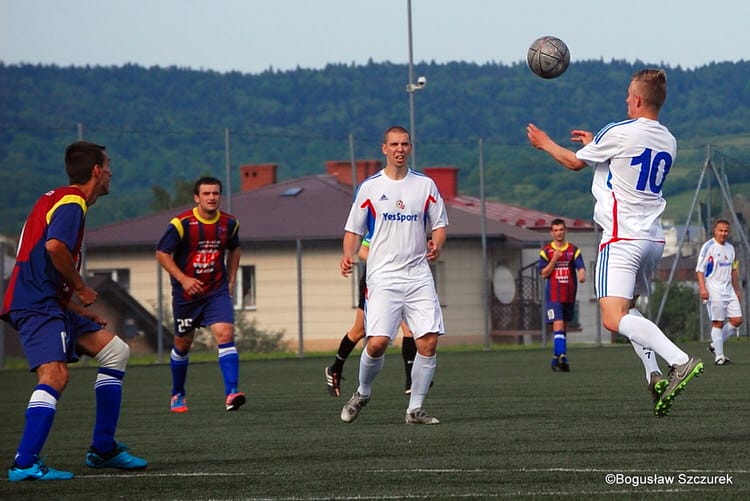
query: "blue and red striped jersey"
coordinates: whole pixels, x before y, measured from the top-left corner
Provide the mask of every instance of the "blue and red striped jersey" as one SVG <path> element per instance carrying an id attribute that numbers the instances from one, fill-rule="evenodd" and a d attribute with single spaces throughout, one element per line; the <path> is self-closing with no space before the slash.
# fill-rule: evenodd
<path id="1" fill-rule="evenodd" d="M 555 267 L 552 273 L 548 278 L 546 282 L 546 298 L 547 302 L 569 303 L 575 302 L 577 290 L 578 282 L 576 271 L 577 270 L 585 267 L 580 249 L 568 242 L 561 248 L 557 250 L 553 245 L 553 241 L 544 246 L 540 252 L 540 257 L 538 267 L 540 271 L 550 262 L 555 251 L 558 250 L 562 252 L 562 257 L 555 263 Z"/>
<path id="2" fill-rule="evenodd" d="M 68 303 L 73 291 L 55 268 L 45 247 L 46 242 L 54 239 L 63 242 L 68 248 L 80 269 L 80 251 L 84 233 L 87 206 L 84 193 L 78 188 L 73 186 L 65 186 L 49 191 L 42 195 L 34 205 L 22 229 L 15 263 L 3 301 L 2 316 L 13 310 L 41 311 L 50 307 L 58 308 Z"/>
<path id="3" fill-rule="evenodd" d="M 208 220 L 200 216 L 196 207 L 180 214 L 171 220 L 167 229 L 157 244 L 157 250 L 171 255 L 178 266 L 186 275 L 201 280 L 204 284 L 205 295 L 198 299 L 204 298 L 223 288 L 229 287 L 225 259 L 227 250 L 239 248 L 238 228 L 239 224 L 236 218 L 230 214 L 219 211 L 213 219 Z M 171 276 L 174 298 L 188 301 L 197 299 L 187 295 L 178 281 Z"/>

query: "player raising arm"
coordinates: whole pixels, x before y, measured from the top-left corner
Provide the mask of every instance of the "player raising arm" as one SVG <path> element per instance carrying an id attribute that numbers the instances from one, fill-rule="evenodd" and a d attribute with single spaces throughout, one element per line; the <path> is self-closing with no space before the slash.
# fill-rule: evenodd
<path id="1" fill-rule="evenodd" d="M 659 113 L 667 95 L 667 81 L 665 71 L 658 69 L 645 69 L 634 73 L 628 87 L 626 100 L 628 119 L 607 125 L 595 135 L 581 130 L 572 131 L 572 141 L 585 145 L 575 153 L 559 145 L 533 123 L 527 126 L 527 136 L 531 145 L 546 152 L 559 163 L 571 170 L 579 170 L 589 165 L 593 167 L 592 193 L 595 199 L 594 220 L 602 227 L 603 233 L 597 257 L 596 289 L 604 327 L 627 337 L 643 363 L 649 388 L 655 401 L 654 412 L 657 417 L 665 416 L 670 410 L 673 400 L 693 377 L 703 371 L 703 364 L 699 358 L 691 357 L 672 342 L 657 325 L 642 316 L 634 306 L 637 295 L 649 293 L 648 278 L 656 269 L 664 248 L 664 235 L 660 219 L 666 203 L 661 190 L 676 157 L 676 140 L 665 126 L 658 121 Z M 670 365 L 668 381 L 664 381 L 652 350 Z"/>

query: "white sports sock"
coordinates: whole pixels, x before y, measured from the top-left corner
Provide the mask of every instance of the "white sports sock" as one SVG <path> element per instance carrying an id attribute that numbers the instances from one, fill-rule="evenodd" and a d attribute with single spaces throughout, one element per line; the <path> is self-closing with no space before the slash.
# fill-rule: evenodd
<path id="1" fill-rule="evenodd" d="M 371 395 L 371 384 L 384 365 L 384 355 L 377 358 L 370 357 L 365 348 L 362 352 L 360 359 L 359 378 L 359 386 L 357 391 L 362 395 L 367 396 Z"/>
<path id="2" fill-rule="evenodd" d="M 724 351 L 723 347 L 724 343 L 724 337 L 722 328 L 716 327 L 712 327 L 711 332 L 712 345 L 714 349 L 715 359 L 719 359 L 719 358 L 724 356 Z"/>
<path id="3" fill-rule="evenodd" d="M 655 372 L 662 374 L 662 372 L 659 367 L 656 359 L 656 355 L 651 348 L 645 347 L 639 344 L 635 341 L 631 340 L 631 344 L 636 354 L 640 359 L 643 365 L 645 372 L 645 376 L 647 383 L 650 383 L 650 378 L 652 373 Z"/>
<path id="4" fill-rule="evenodd" d="M 737 334 L 737 328 L 727 321 L 724 325 L 722 329 L 723 336 L 723 340 L 726 341 Z"/>
<path id="5" fill-rule="evenodd" d="M 617 331 L 639 345 L 649 347 L 667 362 L 670 366 L 678 364 L 684 364 L 689 360 L 689 356 L 672 342 L 659 328 L 657 325 L 644 317 L 632 314 L 628 314 L 622 317 Z"/>
<path id="6" fill-rule="evenodd" d="M 643 346 L 634 341 L 631 340 L 631 344 L 636 354 L 641 360 L 644 367 L 646 381 L 650 384 L 651 373 L 656 372 L 662 374 L 657 362 L 656 357 L 651 347 Z M 643 317 L 639 310 L 635 308 L 631 308 L 629 311 L 630 314 L 643 318 Z"/>
<path id="7" fill-rule="evenodd" d="M 415 357 L 412 369 L 412 382 L 410 399 L 407 412 L 411 412 L 422 407 L 425 398 L 429 390 L 430 384 L 433 379 L 436 367 L 436 355 L 429 357 L 422 356 L 418 353 Z"/>

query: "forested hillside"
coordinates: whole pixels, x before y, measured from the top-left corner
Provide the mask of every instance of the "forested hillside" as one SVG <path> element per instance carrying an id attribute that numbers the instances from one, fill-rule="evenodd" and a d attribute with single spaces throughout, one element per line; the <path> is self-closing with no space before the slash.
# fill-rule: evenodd
<path id="1" fill-rule="evenodd" d="M 204 173 L 225 177 L 225 135 L 228 130 L 232 190 L 239 189 L 238 166 L 247 163 L 278 163 L 281 180 L 324 171 L 324 161 L 350 159 L 350 133 L 357 159 L 380 158 L 379 144 L 382 131 L 391 124 L 409 125 L 406 64 L 372 63 L 365 65 L 330 65 L 322 70 L 268 71 L 261 74 L 219 73 L 178 68 L 110 67 L 67 67 L 0 64 L 0 233 L 16 235 L 31 204 L 42 191 L 66 182 L 62 161 L 63 147 L 79 137 L 106 144 L 113 158 L 113 191 L 90 216 L 93 225 L 143 214 L 155 208 L 155 186 L 172 193 L 180 183 Z M 586 219 L 590 216 L 589 174 L 565 172 L 526 143 L 525 126 L 531 120 L 565 143 L 570 128 L 596 130 L 608 122 L 625 118 L 625 96 L 630 74 L 646 65 L 637 63 L 590 61 L 573 63 L 563 77 L 548 81 L 534 77 L 524 65 L 418 64 L 414 73 L 428 77 L 427 87 L 415 93 L 416 160 L 419 167 L 445 165 L 460 167 L 460 192 L 478 195 L 479 143 L 482 139 L 487 196 L 510 203 Z M 666 188 L 668 194 L 693 190 L 709 144 L 726 160 L 726 171 L 733 184 L 750 180 L 750 62 L 711 64 L 694 70 L 667 67 L 670 88 L 662 119 L 678 137 L 681 152 Z"/>

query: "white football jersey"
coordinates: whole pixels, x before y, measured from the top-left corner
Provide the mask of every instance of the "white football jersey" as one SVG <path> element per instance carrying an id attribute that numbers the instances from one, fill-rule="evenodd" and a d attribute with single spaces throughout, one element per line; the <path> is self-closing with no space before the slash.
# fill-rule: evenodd
<path id="1" fill-rule="evenodd" d="M 676 158 L 676 140 L 666 127 L 657 121 L 644 118 L 638 118 L 610 124 L 601 129 L 590 143 L 577 151 L 576 157 L 595 168 L 591 191 L 595 198 L 594 220 L 603 228 L 604 241 L 623 239 L 645 239 L 657 241 L 665 241 L 660 218 L 667 203 L 661 194 L 663 184 Z"/>
<path id="2" fill-rule="evenodd" d="M 709 299 L 713 301 L 728 301 L 735 297 L 735 293 L 732 283 L 732 271 L 737 268 L 738 264 L 735 257 L 735 250 L 732 244 L 728 242 L 722 245 L 712 238 L 701 247 L 695 271 L 704 273 L 706 287 L 709 293 Z"/>
<path id="3" fill-rule="evenodd" d="M 386 176 L 382 170 L 364 181 L 359 187 L 345 226 L 345 230 L 360 235 L 368 235 L 370 240 L 367 262 L 367 281 L 405 282 L 431 275 L 429 264 L 426 258 L 428 231 L 447 226 L 448 221 L 444 202 L 432 179 L 411 169 L 402 180 L 394 180 Z"/>

